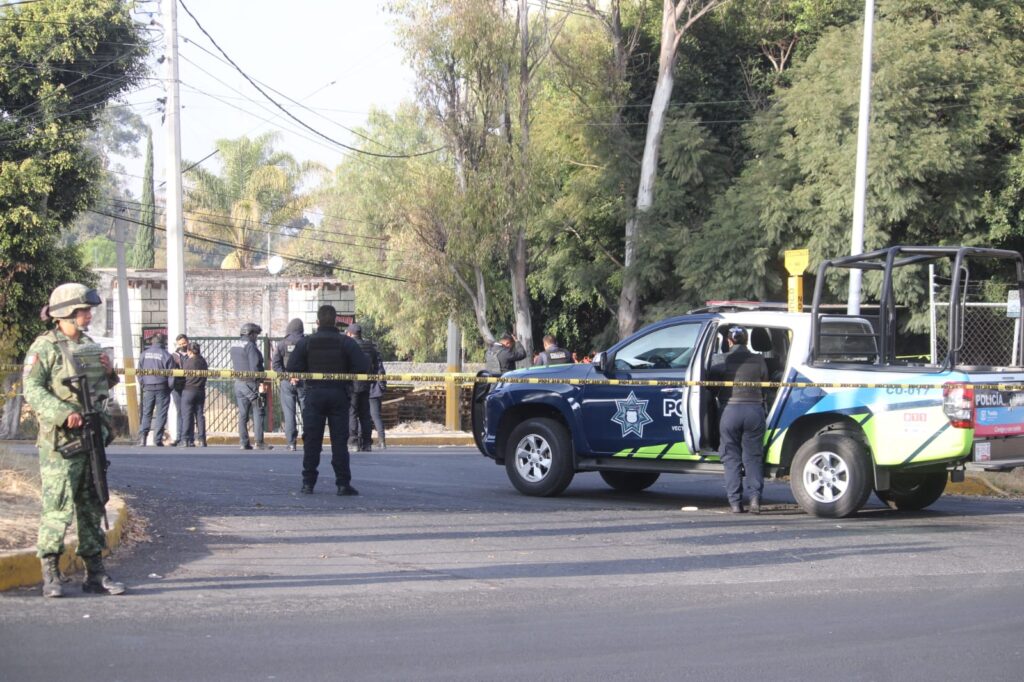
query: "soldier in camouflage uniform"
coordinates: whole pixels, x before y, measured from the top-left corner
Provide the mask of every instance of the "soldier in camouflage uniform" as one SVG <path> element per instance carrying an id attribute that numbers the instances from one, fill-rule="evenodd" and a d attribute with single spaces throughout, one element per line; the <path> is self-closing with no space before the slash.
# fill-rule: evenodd
<path id="1" fill-rule="evenodd" d="M 76 440 L 76 432 L 83 426 L 82 401 L 62 380 L 77 374 L 86 374 L 96 408 L 102 410 L 110 387 L 119 381 L 107 356 L 85 333 L 92 318 L 92 308 L 102 302 L 97 293 L 81 284 L 68 283 L 55 288 L 43 313 L 44 318 L 56 320 L 56 327 L 36 338 L 26 355 L 23 376 L 25 398 L 34 410 L 39 422 L 38 444 L 42 485 L 42 510 L 37 547 L 43 570 L 43 597 L 63 597 L 62 583 L 68 582 L 59 572 L 59 558 L 64 548 L 64 536 L 74 513 L 78 526 L 78 554 L 87 566 L 83 591 L 107 594 L 122 594 L 126 587 L 107 576 L 101 555 L 106 545 L 101 523 L 103 509 L 92 484 L 89 458 L 86 452 L 62 453 L 59 449 Z M 103 427 L 108 441 L 112 439 L 108 423 Z"/>

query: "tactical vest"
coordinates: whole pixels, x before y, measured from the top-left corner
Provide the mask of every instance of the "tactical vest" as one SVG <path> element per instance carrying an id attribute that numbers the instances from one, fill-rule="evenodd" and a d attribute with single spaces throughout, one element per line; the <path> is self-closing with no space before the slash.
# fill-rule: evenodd
<path id="1" fill-rule="evenodd" d="M 344 351 L 340 337 L 332 334 L 315 334 L 307 338 L 307 366 L 309 372 L 318 373 L 346 373 L 349 369 L 348 359 Z"/>
<path id="2" fill-rule="evenodd" d="M 547 360 L 545 365 L 552 365 L 571 364 L 572 360 L 569 352 L 562 348 L 555 346 L 545 351 Z"/>
<path id="3" fill-rule="evenodd" d="M 376 362 L 378 355 L 375 344 L 368 339 L 360 338 L 354 339 L 359 346 L 361 351 L 366 355 L 369 366 L 368 373 L 374 373 L 376 366 Z M 353 381 L 353 390 L 358 393 L 364 392 L 370 389 L 370 381 Z"/>
<path id="4" fill-rule="evenodd" d="M 250 367 L 250 364 L 247 351 L 247 346 L 252 342 L 247 339 L 238 339 L 232 343 L 230 350 L 230 355 L 232 362 L 232 369 L 235 371 L 255 371 L 256 367 Z"/>
<path id="5" fill-rule="evenodd" d="M 499 376 L 502 372 L 502 371 L 498 357 L 498 353 L 505 349 L 500 343 L 494 343 L 488 349 L 485 355 L 485 366 L 487 371 Z"/>
<path id="6" fill-rule="evenodd" d="M 287 368 L 289 359 L 297 344 L 297 341 L 289 340 L 287 339 L 282 342 L 283 349 L 282 356 L 283 367 Z"/>
<path id="7" fill-rule="evenodd" d="M 59 337 L 53 330 L 45 335 L 61 350 L 62 366 L 54 371 L 51 377 L 51 390 L 59 399 L 81 405 L 80 397 L 63 383 L 64 379 L 80 374 L 86 376 L 94 409 L 102 411 L 109 395 L 109 387 L 106 370 L 102 366 L 100 358 L 103 353 L 102 348 L 84 334 L 78 343 Z"/>

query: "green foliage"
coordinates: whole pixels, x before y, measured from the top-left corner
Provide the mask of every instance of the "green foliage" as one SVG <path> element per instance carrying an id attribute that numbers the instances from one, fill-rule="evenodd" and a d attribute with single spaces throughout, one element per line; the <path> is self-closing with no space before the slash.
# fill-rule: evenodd
<path id="1" fill-rule="evenodd" d="M 58 243 L 61 234 L 94 199 L 101 161 L 89 145 L 89 136 L 107 102 L 132 88 L 144 74 L 147 44 L 129 14 L 127 3 L 120 0 L 44 0 L 0 11 L 0 231 L 0 321 L 18 320 L 19 337 L 14 345 L 22 350 L 43 325 L 37 315 L 53 287 L 66 280 L 90 281 L 75 247 Z"/>
<path id="2" fill-rule="evenodd" d="M 254 138 L 221 139 L 216 142 L 221 171 L 218 175 L 196 165 L 185 175 L 190 182 L 185 196 L 186 228 L 188 232 L 222 241 L 234 247 L 229 256 L 238 268 L 250 268 L 259 252 L 278 228 L 274 227 L 300 218 L 304 209 L 310 205 L 310 196 L 300 190 L 305 179 L 321 170 L 316 164 L 298 162 L 289 154 L 274 150 L 276 133 L 266 133 Z"/>
<path id="3" fill-rule="evenodd" d="M 1024 47 L 1019 30 L 1020 6 L 997 2 L 956 3 L 901 1 L 882 4 L 876 24 L 873 106 L 870 141 L 865 249 L 897 244 L 983 244 L 997 246 L 1016 242 L 1015 218 L 1020 204 L 1020 133 L 1024 119 Z M 849 252 L 859 79 L 859 26 L 851 25 L 825 34 L 806 61 L 794 68 L 791 87 L 777 93 L 775 106 L 752 123 L 747 131 L 754 154 L 734 186 L 717 203 L 714 214 L 697 241 L 698 266 L 682 276 L 687 287 L 704 286 L 714 294 L 763 297 L 781 296 L 781 250 L 792 247 L 810 247 L 812 262 Z M 898 287 L 902 302 L 918 306 L 926 299 L 925 282 L 909 281 Z M 733 253 L 714 248 L 714 244 L 748 243 L 742 268 L 731 265 Z M 918 316 L 910 325 L 918 330 L 924 321 Z M 834 281 L 837 292 L 845 285 Z"/>
<path id="4" fill-rule="evenodd" d="M 155 204 L 152 131 L 147 129 L 147 142 L 139 222 L 141 223 L 136 231 L 136 236 L 130 256 L 130 267 L 141 269 L 154 267 L 155 261 Z"/>
<path id="5" fill-rule="evenodd" d="M 78 248 L 84 265 L 89 268 L 113 268 L 117 266 L 116 245 L 114 241 L 108 237 L 102 236 L 95 236 L 79 244 Z"/>

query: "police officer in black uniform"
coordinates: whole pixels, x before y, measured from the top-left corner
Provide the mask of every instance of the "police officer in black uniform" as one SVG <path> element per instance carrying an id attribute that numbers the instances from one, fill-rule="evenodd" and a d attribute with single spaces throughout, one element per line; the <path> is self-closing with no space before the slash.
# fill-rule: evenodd
<path id="1" fill-rule="evenodd" d="M 301 411 L 304 401 L 305 388 L 303 382 L 296 379 L 282 379 L 279 384 L 287 447 L 288 451 L 296 451 L 297 447 L 296 407 Z M 300 318 L 293 318 L 286 327 L 286 336 L 275 345 L 272 355 L 272 369 L 277 372 L 284 372 L 290 356 L 297 344 L 304 337 L 304 324 Z"/>
<path id="2" fill-rule="evenodd" d="M 148 435 L 152 424 L 154 434 L 154 442 L 157 447 L 162 447 L 164 431 L 167 419 L 171 390 L 174 380 L 171 376 L 143 376 L 138 380 L 142 387 L 142 411 L 138 446 L 146 447 Z M 156 333 L 150 339 L 150 345 L 141 355 L 138 369 L 149 370 L 169 370 L 177 367 L 172 355 L 164 347 L 164 334 Z"/>
<path id="3" fill-rule="evenodd" d="M 250 414 L 252 415 L 256 449 L 269 450 L 273 448 L 264 442 L 263 422 L 265 411 L 264 393 L 266 385 L 259 379 L 235 379 L 234 386 L 238 413 L 238 429 L 241 449 L 249 450 L 254 448 L 250 443 L 247 425 Z M 263 354 L 258 350 L 255 341 L 262 330 L 260 326 L 254 323 L 247 323 L 242 326 L 240 334 L 241 338 L 233 342 L 230 352 L 234 371 L 251 372 L 261 372 L 265 371 Z"/>
<path id="4" fill-rule="evenodd" d="M 353 381 L 353 387 L 349 426 L 350 433 L 358 433 L 358 438 L 355 444 L 357 451 L 370 451 L 372 447 L 372 421 L 370 407 L 370 391 L 372 382 L 366 381 Z M 375 344 L 362 336 L 362 327 L 357 323 L 351 323 L 346 329 L 346 336 L 355 340 L 367 358 L 371 369 L 380 366 L 380 358 Z"/>
<path id="5" fill-rule="evenodd" d="M 545 366 L 567 364 L 573 364 L 572 356 L 569 351 L 559 346 L 556 338 L 552 335 L 545 335 L 543 338 L 544 350 L 539 354 L 538 363 Z"/>
<path id="6" fill-rule="evenodd" d="M 317 480 L 325 426 L 325 421 L 330 431 L 333 466 L 338 495 L 357 495 L 358 491 L 351 485 L 351 474 L 347 442 L 351 381 L 307 380 L 303 413 L 303 430 L 304 450 L 301 493 L 312 494 Z M 370 367 L 368 359 L 354 340 L 340 333 L 336 326 L 337 312 L 333 306 L 325 305 L 319 308 L 317 315 L 318 328 L 316 333 L 300 340 L 289 357 L 286 367 L 288 372 L 368 373 Z"/>
<path id="7" fill-rule="evenodd" d="M 763 488 L 763 465 L 766 418 L 763 389 L 758 387 L 724 387 L 717 390 L 720 413 L 720 457 L 725 469 L 725 487 L 732 513 L 743 513 L 743 494 L 745 490 L 751 512 L 760 514 L 760 501 Z M 747 347 L 748 335 L 744 328 L 736 326 L 729 328 L 726 337 L 729 351 L 716 359 L 709 371 L 709 379 L 718 381 L 755 382 L 766 382 L 769 378 L 766 362 L 760 355 L 751 352 Z"/>
<path id="8" fill-rule="evenodd" d="M 504 334 L 499 341 L 493 343 L 485 354 L 486 369 L 493 374 L 502 374 L 516 369 L 516 362 L 526 359 L 527 353 L 512 334 Z"/>

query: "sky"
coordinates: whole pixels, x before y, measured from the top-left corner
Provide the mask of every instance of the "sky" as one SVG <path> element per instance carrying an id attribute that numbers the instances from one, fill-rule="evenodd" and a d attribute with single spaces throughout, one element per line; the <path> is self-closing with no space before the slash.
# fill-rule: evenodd
<path id="1" fill-rule="evenodd" d="M 341 126 L 356 128 L 364 123 L 372 107 L 392 111 L 398 104 L 413 97 L 413 77 L 396 42 L 392 19 L 385 7 L 387 0 L 185 0 L 186 5 L 216 42 L 253 79 L 314 110 L 302 109 L 267 88 L 263 88 L 309 125 L 342 142 L 355 145 L 359 140 Z M 216 139 L 258 135 L 272 130 L 280 132 L 277 147 L 301 160 L 318 161 L 333 169 L 346 153 L 295 123 L 273 106 L 225 60 L 179 4 L 178 15 L 182 157 L 187 162 L 201 159 L 214 150 Z M 163 181 L 168 134 L 155 100 L 164 96 L 165 64 L 154 64 L 153 79 L 125 98 L 153 129 L 156 183 Z M 128 172 L 126 184 L 137 197 L 140 192 L 143 158 L 122 160 Z M 215 172 L 219 167 L 215 156 L 202 165 Z M 163 41 L 154 48 L 154 58 L 164 53 Z M 146 3 L 151 9 L 170 0 Z M 162 25 L 165 19 L 156 13 L 153 18 Z"/>

